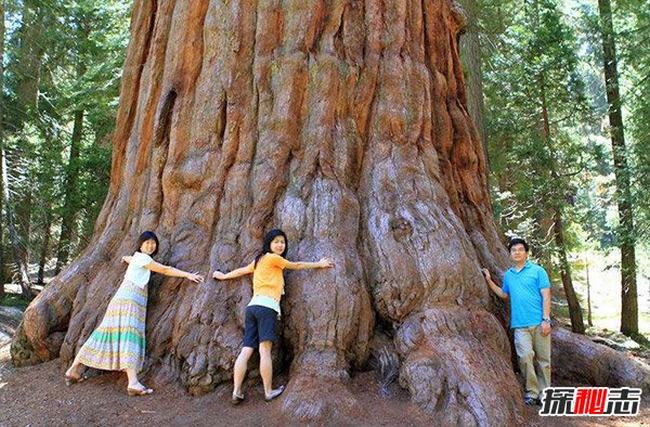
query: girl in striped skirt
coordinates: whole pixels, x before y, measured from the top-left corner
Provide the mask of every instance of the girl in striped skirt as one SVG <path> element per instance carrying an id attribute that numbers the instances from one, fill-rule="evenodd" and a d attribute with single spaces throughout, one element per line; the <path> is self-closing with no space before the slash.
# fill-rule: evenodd
<path id="1" fill-rule="evenodd" d="M 202 276 L 157 263 L 152 258 L 158 251 L 158 238 L 152 231 L 145 231 L 138 239 L 136 250 L 132 256 L 126 256 L 121 259 L 129 264 L 123 282 L 109 303 L 102 321 L 80 349 L 72 365 L 65 373 L 65 378 L 68 385 L 84 379 L 79 372 L 83 365 L 104 370 L 125 371 L 128 377 L 127 391 L 129 395 L 148 395 L 154 391 L 142 385 L 136 376 L 143 366 L 145 351 L 145 328 L 147 297 L 147 285 L 152 271 L 168 276 L 185 278 L 196 283 L 204 282 Z"/>

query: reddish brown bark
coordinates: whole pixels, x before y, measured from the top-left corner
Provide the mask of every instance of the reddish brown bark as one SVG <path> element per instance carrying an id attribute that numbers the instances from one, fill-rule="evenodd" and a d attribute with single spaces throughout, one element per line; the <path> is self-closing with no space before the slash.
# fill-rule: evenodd
<path id="1" fill-rule="evenodd" d="M 465 424 L 512 424 L 521 421 L 521 393 L 513 373 L 506 333 L 488 310 L 490 298 L 479 268 L 482 264 L 496 273 L 508 263 L 493 222 L 485 177 L 483 150 L 467 112 L 456 40 L 464 18 L 451 2 L 315 1 L 227 2 L 142 0 L 135 4 L 114 142 L 111 185 L 92 240 L 85 251 L 41 293 L 27 311 L 11 350 L 16 364 L 34 363 L 59 356 L 66 365 L 99 321 L 124 272 L 119 256 L 131 253 L 134 238 L 144 229 L 154 229 L 162 240 L 158 260 L 192 271 L 230 270 L 251 261 L 266 230 L 277 225 L 289 234 L 289 259 L 314 260 L 327 255 L 336 261 L 336 269 L 289 273 L 283 303 L 283 360 L 290 360 L 288 390 L 282 398 L 281 409 L 288 416 L 312 419 L 361 410 L 346 385 L 351 370 L 365 366 L 373 336 L 389 334 L 401 359 L 400 383 L 411 391 L 414 400 L 433 415 Z M 204 393 L 231 379 L 233 361 L 241 345 L 244 308 L 251 295 L 249 279 L 228 283 L 189 284 L 178 279 L 156 277 L 149 289 L 146 368 L 153 378 L 182 382 L 191 393 Z"/>
<path id="2" fill-rule="evenodd" d="M 621 357 L 621 353 L 604 345 L 598 344 L 581 335 L 573 333 L 558 327 L 553 333 L 553 377 L 556 385 L 625 387 L 641 387 L 645 396 L 650 390 L 650 370 L 648 365 L 628 357 Z"/>

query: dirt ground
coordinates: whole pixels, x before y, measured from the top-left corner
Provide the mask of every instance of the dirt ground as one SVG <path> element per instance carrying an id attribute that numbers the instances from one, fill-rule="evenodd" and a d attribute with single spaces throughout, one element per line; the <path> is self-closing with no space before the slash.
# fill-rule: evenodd
<path id="1" fill-rule="evenodd" d="M 164 426 L 203 426 L 226 425 L 233 426 L 256 425 L 301 425 L 296 420 L 276 419 L 272 415 L 280 413 L 281 400 L 266 404 L 262 398 L 261 385 L 256 381 L 251 381 L 245 402 L 235 408 L 229 404 L 229 385 L 222 385 L 214 392 L 201 397 L 192 397 L 178 386 L 164 386 L 157 388 L 154 395 L 143 397 L 128 397 L 124 391 L 126 384 L 125 377 L 114 372 L 92 378 L 83 383 L 68 387 L 64 385 L 61 368 L 58 359 L 37 366 L 15 369 L 8 360 L 8 350 L 5 345 L 0 354 L 0 426 L 114 426 L 130 424 Z M 429 418 L 410 402 L 407 392 L 394 385 L 392 398 L 387 399 L 380 397 L 378 384 L 372 371 L 355 375 L 351 382 L 351 390 L 367 413 L 349 419 L 349 423 L 329 422 L 325 420 L 324 424 L 364 426 L 415 426 L 436 425 L 434 419 Z M 565 425 L 579 426 L 596 425 L 621 426 L 650 425 L 650 413 L 645 403 L 642 409 L 643 416 L 632 418 L 584 418 L 580 419 L 540 418 L 532 407 L 528 411 L 528 425 L 550 426 Z M 279 377 L 278 384 L 287 379 Z"/>
<path id="2" fill-rule="evenodd" d="M 261 425 L 267 426 L 302 425 L 298 420 L 275 418 L 281 413 L 282 397 L 271 403 L 264 403 L 259 379 L 252 379 L 247 384 L 247 400 L 236 407 L 229 405 L 230 385 L 223 384 L 213 392 L 201 397 L 190 396 L 182 387 L 174 385 L 157 385 L 144 381 L 155 388 L 155 394 L 144 397 L 130 397 L 125 394 L 126 378 L 118 373 L 108 373 L 67 388 L 63 380 L 63 370 L 58 359 L 32 367 L 14 368 L 10 360 L 9 349 L 10 339 L 19 319 L 3 316 L 0 312 L 0 426 L 122 426 L 136 423 L 145 426 L 212 426 L 219 425 L 238 426 Z M 356 374 L 351 380 L 350 389 L 365 412 L 345 420 L 323 420 L 323 425 L 378 426 L 429 426 L 440 425 L 411 402 L 407 391 L 394 384 L 390 388 L 392 396 L 386 399 L 379 394 L 380 387 L 373 371 Z M 538 408 L 527 408 L 527 425 L 547 427 L 554 426 L 650 426 L 650 403 L 642 403 L 641 416 L 612 418 L 575 418 L 541 417 L 537 415 Z M 280 376 L 276 379 L 275 384 L 285 384 L 288 378 Z"/>

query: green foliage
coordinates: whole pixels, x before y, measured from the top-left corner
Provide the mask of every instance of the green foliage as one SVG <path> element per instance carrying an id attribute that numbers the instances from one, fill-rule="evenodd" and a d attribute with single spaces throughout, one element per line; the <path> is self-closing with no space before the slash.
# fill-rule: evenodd
<path id="1" fill-rule="evenodd" d="M 130 3 L 114 0 L 95 1 L 89 0 L 7 0 L 5 12 L 5 76 L 2 94 L 4 141 L 6 149 L 12 199 L 17 208 L 19 226 L 23 232 L 21 240 L 30 263 L 37 263 L 46 234 L 50 235 L 48 258 L 55 256 L 62 216 L 66 215 L 64 201 L 67 195 L 71 201 L 68 207 L 74 222 L 72 256 L 81 249 L 90 235 L 107 190 L 110 170 L 110 137 L 115 122 L 121 74 L 129 32 Z M 78 161 L 69 162 L 74 118 L 77 111 L 84 111 Z M 66 180 L 72 170 L 78 170 L 78 178 L 73 188 L 66 188 Z M 31 200 L 30 209 L 19 210 L 26 200 Z"/>
<path id="2" fill-rule="evenodd" d="M 6 293 L 0 301 L 0 306 L 11 307 L 19 308 L 22 312 L 26 309 L 29 302 L 22 298 L 18 294 L 14 294 Z"/>
<path id="3" fill-rule="evenodd" d="M 646 243 L 650 240 L 650 206 L 647 202 L 650 197 L 650 100 L 648 96 L 650 92 L 650 1 L 634 0 L 619 1 L 618 7 L 614 12 L 621 22 L 619 39 L 627 40 L 622 45 L 621 56 L 626 66 L 621 67 L 625 81 L 624 111 L 626 115 L 626 128 L 631 141 L 631 161 L 635 207 L 635 213 L 637 237 Z"/>
<path id="4" fill-rule="evenodd" d="M 524 8 L 512 9 L 502 34 L 493 39 L 494 45 L 486 47 L 484 80 L 489 153 L 495 209 L 503 230 L 508 234 L 516 234 L 528 237 L 541 258 L 549 260 L 554 250 L 552 227 L 554 214 L 558 209 L 566 221 L 577 216 L 576 198 L 588 177 L 587 173 L 598 157 L 598 148 L 589 142 L 583 128 L 585 123 L 591 124 L 594 120 L 592 109 L 585 94 L 585 84 L 581 75 L 576 32 L 568 25 L 557 1 L 546 0 L 525 3 Z"/>

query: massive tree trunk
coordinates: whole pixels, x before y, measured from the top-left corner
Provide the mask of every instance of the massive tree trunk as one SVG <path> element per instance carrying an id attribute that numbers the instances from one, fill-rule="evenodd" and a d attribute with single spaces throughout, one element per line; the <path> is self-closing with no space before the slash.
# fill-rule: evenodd
<path id="1" fill-rule="evenodd" d="M 609 119 L 616 184 L 616 190 L 615 195 L 617 204 L 620 227 L 619 240 L 619 246 L 621 253 L 621 332 L 629 336 L 638 335 L 638 311 L 635 252 L 635 236 L 632 199 L 630 187 L 630 171 L 628 167 L 619 89 L 616 48 L 612 18 L 611 4 L 609 0 L 599 0 L 600 27 L 602 36 L 604 72 L 606 84 L 606 91 L 609 108 Z"/>
<path id="2" fill-rule="evenodd" d="M 479 268 L 483 265 L 498 274 L 508 261 L 492 220 L 482 148 L 467 111 L 456 37 L 464 19 L 453 2 L 301 1 L 270 2 L 142 0 L 135 3 L 114 141 L 111 185 L 92 240 L 83 253 L 45 288 L 27 310 L 11 349 L 15 364 L 23 365 L 58 357 L 66 365 L 100 320 L 125 271 L 119 257 L 132 253 L 134 240 L 143 229 L 155 230 L 161 239 L 159 261 L 207 274 L 217 268 L 230 270 L 251 261 L 266 230 L 275 226 L 288 232 L 290 259 L 314 260 L 327 255 L 336 261 L 336 269 L 289 273 L 283 303 L 283 360 L 290 361 L 288 389 L 277 408 L 287 415 L 310 419 L 361 410 L 346 385 L 351 370 L 365 366 L 372 337 L 389 335 L 401 360 L 400 383 L 411 391 L 413 400 L 444 423 L 492 425 L 521 423 L 521 393 L 510 364 L 510 347 L 505 330 L 488 310 L 491 301 Z M 242 340 L 244 308 L 251 295 L 250 280 L 194 285 L 180 279 L 155 277 L 149 289 L 146 369 L 153 379 L 179 381 L 192 393 L 205 393 L 232 377 L 232 366 Z"/>

